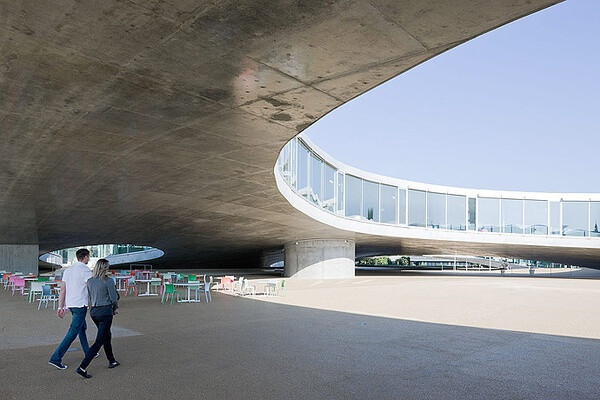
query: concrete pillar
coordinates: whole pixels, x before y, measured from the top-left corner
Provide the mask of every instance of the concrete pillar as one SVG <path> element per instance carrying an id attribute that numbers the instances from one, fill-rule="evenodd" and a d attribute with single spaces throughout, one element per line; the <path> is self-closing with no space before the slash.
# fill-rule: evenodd
<path id="1" fill-rule="evenodd" d="M 37 274 L 39 261 L 38 258 L 39 246 L 37 245 L 0 244 L 0 270 L 6 270 L 10 272 L 15 272 L 32 273 Z"/>
<path id="2" fill-rule="evenodd" d="M 314 239 L 289 243 L 285 245 L 284 250 L 285 255 L 284 272 L 286 277 L 302 278 L 307 279 L 350 278 L 355 276 L 355 244 L 353 240 L 335 239 Z"/>

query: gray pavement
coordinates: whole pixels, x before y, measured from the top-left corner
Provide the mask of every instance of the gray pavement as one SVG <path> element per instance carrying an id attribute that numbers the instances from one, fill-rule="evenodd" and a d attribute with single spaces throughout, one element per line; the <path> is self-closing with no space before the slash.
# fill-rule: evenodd
<path id="1" fill-rule="evenodd" d="M 113 347 L 121 366 L 109 371 L 103 353 L 87 368 L 94 378 L 85 381 L 73 372 L 83 356 L 80 351 L 68 352 L 64 361 L 70 368 L 62 372 L 48 365 L 47 360 L 64 333 L 70 320 L 61 321 L 50 311 L 37 311 L 35 306 L 0 289 L 0 399 L 83 398 L 87 399 L 158 398 L 292 399 L 600 399 L 597 378 L 600 374 L 600 340 L 420 322 L 289 305 L 215 293 L 213 303 L 161 305 L 157 298 L 123 298 L 115 324 L 124 334 L 114 338 Z"/>

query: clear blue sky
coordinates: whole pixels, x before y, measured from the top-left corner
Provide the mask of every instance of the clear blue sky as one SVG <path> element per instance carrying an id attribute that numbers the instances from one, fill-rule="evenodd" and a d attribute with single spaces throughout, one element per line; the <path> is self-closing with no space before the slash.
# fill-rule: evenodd
<path id="1" fill-rule="evenodd" d="M 600 0 L 570 0 L 497 29 L 438 56 L 376 88 L 330 113 L 304 132 L 330 154 L 344 163 L 375 173 L 429 183 L 476 188 L 560 192 L 600 192 Z"/>

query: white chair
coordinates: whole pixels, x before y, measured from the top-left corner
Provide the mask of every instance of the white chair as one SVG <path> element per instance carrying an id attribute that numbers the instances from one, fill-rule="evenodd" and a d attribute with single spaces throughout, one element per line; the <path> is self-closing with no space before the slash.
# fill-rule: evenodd
<path id="1" fill-rule="evenodd" d="M 42 294 L 39 300 L 38 309 L 39 310 L 42 302 L 45 302 L 46 304 L 45 308 L 47 309 L 49 300 L 53 302 L 53 311 L 56 307 L 56 302 L 59 298 L 57 296 L 51 293 L 51 289 L 49 285 L 43 285 L 42 288 Z"/>
<path id="2" fill-rule="evenodd" d="M 254 298 L 256 294 L 256 290 L 255 286 L 249 285 L 247 279 L 241 278 L 240 281 L 240 286 L 239 295 L 244 296 L 250 292 Z"/>
<path id="3" fill-rule="evenodd" d="M 41 288 L 45 285 L 44 284 L 43 282 L 39 282 L 33 281 L 35 282 L 31 282 L 31 285 L 28 297 L 28 302 L 30 303 L 34 301 L 36 301 L 36 295 L 38 294 L 41 296 L 43 293 L 43 289 Z"/>
<path id="4" fill-rule="evenodd" d="M 212 298 L 211 293 L 210 291 L 213 284 L 213 278 L 211 275 L 209 281 L 204 283 L 203 287 L 198 287 L 196 290 L 196 298 L 198 298 L 198 294 L 200 294 L 200 301 L 203 293 L 207 303 L 212 302 Z"/>

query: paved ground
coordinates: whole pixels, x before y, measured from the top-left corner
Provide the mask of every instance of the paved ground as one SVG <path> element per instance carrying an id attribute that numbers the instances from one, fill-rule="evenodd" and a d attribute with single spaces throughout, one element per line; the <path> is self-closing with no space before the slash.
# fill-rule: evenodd
<path id="1" fill-rule="evenodd" d="M 58 371 L 46 363 L 50 355 L 66 330 L 68 321 L 59 321 L 50 310 L 37 311 L 34 307 L 0 289 L 0 399 L 54 399 L 60 397 L 94 399 L 148 398 L 303 399 L 600 399 L 597 378 L 600 374 L 600 340 L 475 327 L 406 320 L 398 311 L 417 306 L 420 310 L 418 317 L 429 314 L 444 315 L 450 309 L 454 319 L 459 319 L 458 309 L 494 325 L 502 313 L 509 321 L 513 308 L 503 308 L 506 302 L 487 302 L 486 296 L 504 296 L 514 305 L 529 304 L 533 294 L 558 298 L 555 303 L 524 310 L 554 310 L 555 325 L 562 325 L 561 315 L 588 313 L 588 309 L 597 309 L 599 280 L 584 280 L 403 274 L 395 276 L 366 275 L 349 281 L 327 281 L 307 290 L 309 282 L 289 281 L 286 296 L 275 301 L 244 298 L 215 293 L 213 304 L 181 304 L 162 307 L 156 298 L 123 298 L 121 313 L 114 319 L 122 334 L 112 342 L 121 367 L 109 371 L 104 356 L 93 361 L 88 369 L 94 378 L 85 380 L 75 375 L 74 369 L 83 356 L 80 351 L 68 352 L 64 361 L 70 369 Z M 384 311 L 393 317 L 366 315 L 369 310 L 359 309 L 364 302 L 390 306 Z M 312 308 L 321 301 L 329 308 L 345 306 L 348 312 Z M 303 298 L 311 302 L 310 307 L 282 304 L 296 302 Z M 401 298 L 405 299 L 405 308 L 394 304 Z M 530 313 L 529 320 L 534 323 L 539 317 Z M 596 315 L 594 321 L 596 332 L 600 326 Z"/>

